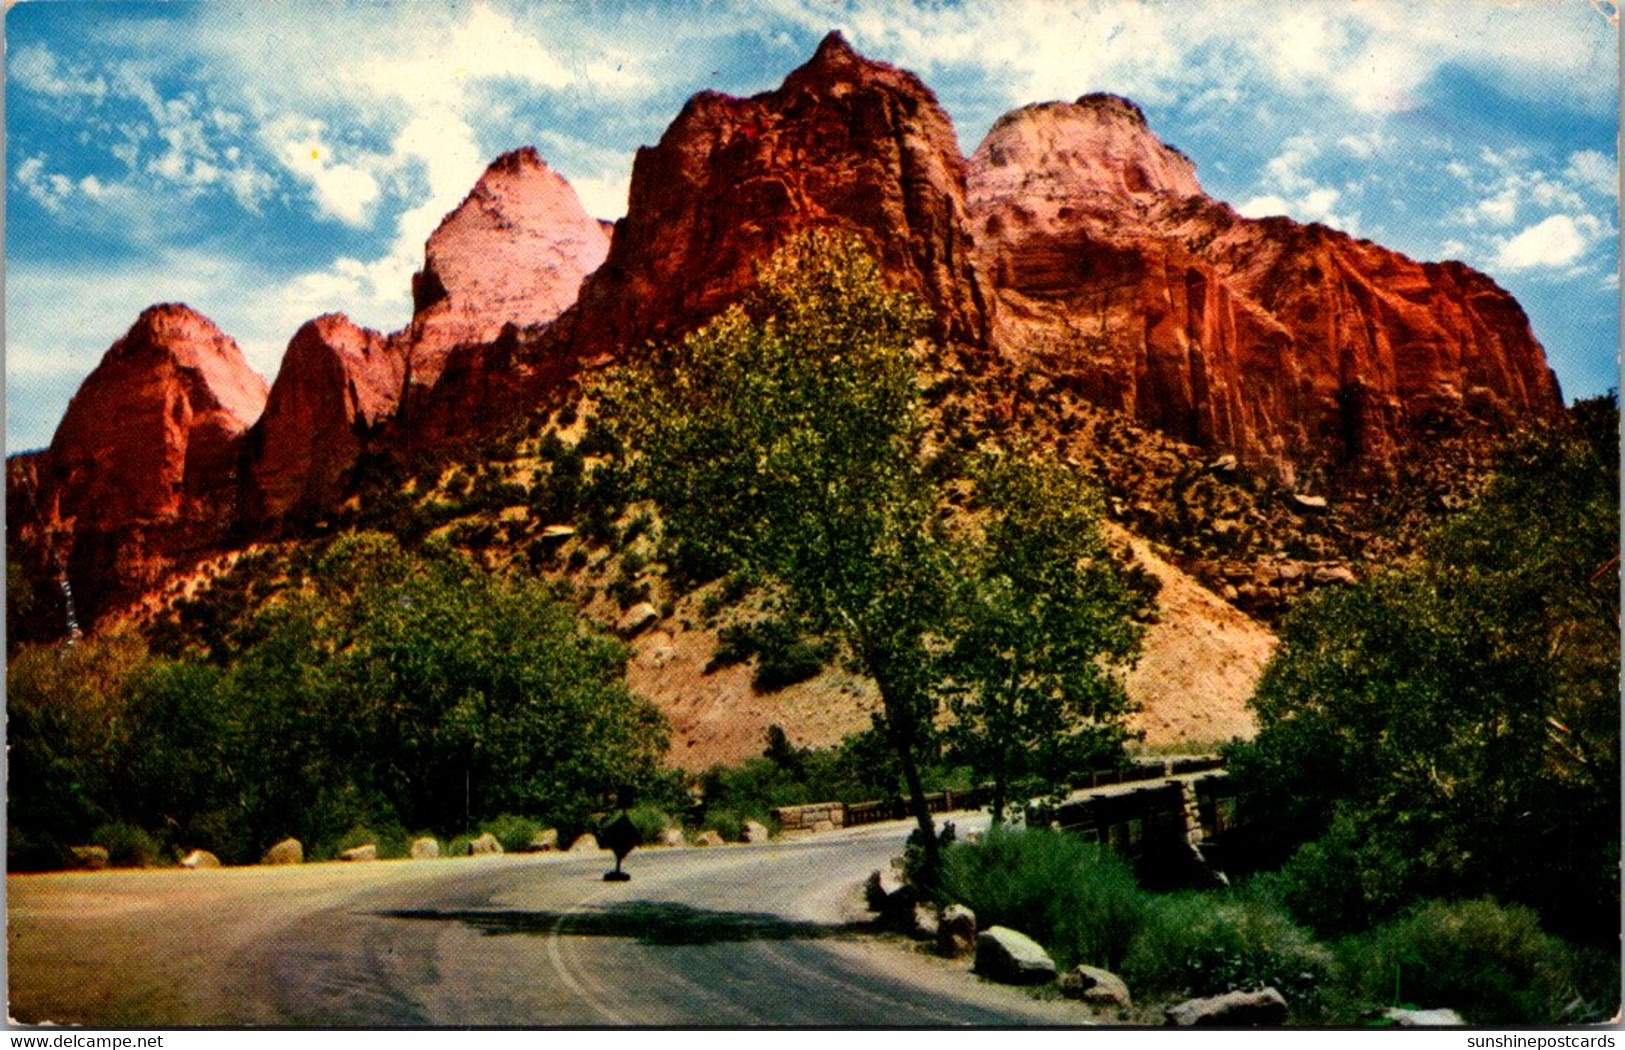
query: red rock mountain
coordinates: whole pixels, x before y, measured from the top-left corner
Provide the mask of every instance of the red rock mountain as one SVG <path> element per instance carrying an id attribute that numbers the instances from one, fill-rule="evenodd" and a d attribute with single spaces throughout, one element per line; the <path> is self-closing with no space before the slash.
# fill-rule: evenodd
<path id="1" fill-rule="evenodd" d="M 237 345 L 204 317 L 182 304 L 160 304 L 146 309 L 125 336 L 114 343 L 74 397 L 47 450 L 8 462 L 8 536 L 11 554 L 25 571 L 59 582 L 66 575 L 87 625 L 107 606 L 104 598 L 125 596 L 157 582 L 179 554 L 211 551 L 223 542 L 235 518 L 238 465 L 244 438 L 266 404 L 266 384 L 249 366 Z"/>
<path id="2" fill-rule="evenodd" d="M 1205 449 L 1230 451 L 1288 482 L 1305 475 L 1369 487 L 1401 455 L 1443 430 L 1554 417 L 1563 402 L 1520 306 L 1490 279 L 1458 263 L 1425 264 L 1321 226 L 1244 218 L 1204 195 L 1191 160 L 1157 139 L 1134 104 L 1107 94 L 1025 107 L 1000 118 L 968 163 L 960 154 L 950 119 L 917 76 L 859 55 L 834 33 L 778 89 L 743 100 L 707 91 L 691 98 L 657 144 L 637 153 L 626 214 L 610 232 L 584 212 L 572 189 L 529 148 L 501 156 L 428 240 L 410 326 L 385 338 L 334 314 L 311 321 L 294 336 L 270 396 L 228 338 L 184 306 L 150 308 L 84 384 L 48 451 L 10 463 L 11 532 L 37 576 L 68 551 L 76 588 L 129 594 L 169 565 L 335 506 L 348 494 L 364 452 L 410 458 L 426 449 L 463 449 L 555 398 L 578 370 L 694 329 L 738 298 L 754 283 L 753 267 L 796 231 L 823 226 L 855 232 L 875 251 L 889 280 L 932 306 L 935 336 L 1021 367 L 1041 368 L 1096 402 Z"/>
<path id="3" fill-rule="evenodd" d="M 1289 480 L 1309 465 L 1355 480 L 1380 476 L 1400 452 L 1438 427 L 1549 417 L 1561 411 L 1562 397 L 1520 307 L 1488 278 L 1458 263 L 1426 264 L 1336 231 L 1285 219 L 1247 220 L 1203 194 L 1189 159 L 1154 138 L 1137 106 L 1113 95 L 1091 95 L 1075 102 L 1024 106 L 997 121 L 970 161 L 968 197 L 982 263 L 997 294 L 993 344 L 1018 361 L 1037 362 L 1068 377 L 1091 399 L 1196 445 L 1230 451 Z"/>
<path id="4" fill-rule="evenodd" d="M 489 166 L 465 200 L 444 218 L 427 242 L 424 268 L 413 277 L 414 318 L 405 335 L 411 344 L 413 383 L 431 387 L 439 376 L 445 353 L 455 345 L 492 342 L 506 323 L 524 327 L 548 323 L 575 302 L 582 280 L 602 264 L 610 244 L 604 224 L 585 213 L 574 190 L 528 146 L 501 156 Z"/>
<path id="5" fill-rule="evenodd" d="M 317 513 L 335 504 L 343 495 L 348 473 L 361 452 L 364 436 L 394 414 L 402 395 L 406 372 L 405 343 L 357 326 L 342 314 L 328 314 L 306 323 L 290 342 L 264 412 L 251 441 L 249 497 L 244 511 L 256 519 L 280 519 L 299 507 Z"/>

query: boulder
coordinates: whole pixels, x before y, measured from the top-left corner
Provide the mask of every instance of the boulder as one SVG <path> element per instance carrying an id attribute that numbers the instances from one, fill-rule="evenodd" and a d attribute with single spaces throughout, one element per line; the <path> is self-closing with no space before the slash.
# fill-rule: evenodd
<path id="1" fill-rule="evenodd" d="M 811 826 L 809 830 L 814 833 L 821 833 L 830 832 L 836 830 L 836 825 L 831 821 L 826 819 L 815 821 Z"/>
<path id="2" fill-rule="evenodd" d="M 544 852 L 557 850 L 559 846 L 559 834 L 556 829 L 548 828 L 537 832 L 531 839 L 528 845 L 529 850 L 535 852 Z"/>
<path id="3" fill-rule="evenodd" d="M 962 958 L 975 951 L 977 938 L 977 924 L 974 912 L 961 904 L 951 904 L 943 909 L 938 921 L 937 934 L 937 947 L 939 954 L 949 958 Z"/>
<path id="4" fill-rule="evenodd" d="M 700 847 L 717 846 L 723 845 L 724 841 L 720 834 L 714 830 L 703 830 L 694 837 L 693 844 Z"/>
<path id="5" fill-rule="evenodd" d="M 304 856 L 302 844 L 295 838 L 287 838 L 275 844 L 266 851 L 262 858 L 261 863 L 265 865 L 295 865 L 303 863 Z"/>
<path id="6" fill-rule="evenodd" d="M 485 832 L 470 842 L 470 855 L 474 856 L 503 854 L 504 850 L 499 840 L 491 832 Z"/>
<path id="7" fill-rule="evenodd" d="M 1447 1008 L 1425 1009 L 1404 1009 L 1395 1007 L 1387 1009 L 1382 1016 L 1391 1021 L 1398 1027 L 1459 1027 L 1465 1025 L 1465 1021 L 1456 1011 Z"/>
<path id="8" fill-rule="evenodd" d="M 109 866 L 110 860 L 109 851 L 104 847 L 96 845 L 70 847 L 70 852 L 77 867 L 88 870 L 100 870 L 105 869 Z"/>
<path id="9" fill-rule="evenodd" d="M 376 861 L 378 857 L 376 844 L 369 843 L 343 850 L 340 855 L 342 860 L 354 862 L 363 861 Z"/>
<path id="10" fill-rule="evenodd" d="M 1054 961 L 1042 947 L 1022 933 L 1002 926 L 995 926 L 981 932 L 977 937 L 974 970 L 980 975 L 1002 983 L 1023 985 L 1044 984 L 1055 979 L 1057 970 Z"/>
<path id="11" fill-rule="evenodd" d="M 1322 513 L 1328 509 L 1328 502 L 1325 497 L 1299 493 L 1292 493 L 1289 502 L 1292 508 L 1299 511 L 1309 513 Z"/>
<path id="12" fill-rule="evenodd" d="M 681 847 L 686 843 L 681 828 L 671 827 L 661 829 L 656 841 L 658 845 L 668 847 Z"/>
<path id="13" fill-rule="evenodd" d="M 601 852 L 602 848 L 594 834 L 590 833 L 582 833 L 569 846 L 568 853 L 592 853 Z"/>
<path id="14" fill-rule="evenodd" d="M 1182 1027 L 1205 1026 L 1238 1027 L 1283 1025 L 1288 1018 L 1288 1003 L 1274 987 L 1252 991 L 1234 991 L 1215 997 L 1192 999 L 1167 1008 L 1165 1012 L 1170 1024 Z"/>
<path id="15" fill-rule="evenodd" d="M 743 827 L 742 841 L 751 844 L 765 843 L 769 841 L 770 835 L 769 829 L 760 823 L 753 821 L 746 821 Z"/>
<path id="16" fill-rule="evenodd" d="M 1106 970 L 1085 965 L 1079 965 L 1059 978 L 1058 987 L 1063 996 L 1099 1006 L 1114 1006 L 1127 1009 L 1132 1007 L 1132 1000 L 1128 988 L 1121 978 Z"/>
<path id="17" fill-rule="evenodd" d="M 936 941 L 939 929 L 939 916 L 935 907 L 917 903 L 913 909 L 908 932 L 911 937 L 924 941 Z"/>
<path id="18" fill-rule="evenodd" d="M 437 859 L 440 855 L 440 844 L 434 837 L 423 837 L 412 841 L 410 848 L 410 855 L 413 860 L 430 859 Z"/>
<path id="19" fill-rule="evenodd" d="M 217 856 L 211 852 L 200 849 L 195 849 L 182 858 L 179 863 L 182 868 L 194 870 L 201 869 L 221 868 L 221 863 Z"/>
<path id="20" fill-rule="evenodd" d="M 622 618 L 617 628 L 622 637 L 629 638 L 637 635 L 659 621 L 660 617 L 659 611 L 650 602 L 640 602 L 630 608 Z"/>

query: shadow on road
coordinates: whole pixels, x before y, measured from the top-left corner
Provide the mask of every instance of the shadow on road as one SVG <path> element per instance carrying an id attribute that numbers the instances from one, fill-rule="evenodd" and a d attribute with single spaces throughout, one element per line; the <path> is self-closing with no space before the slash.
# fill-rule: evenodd
<path id="1" fill-rule="evenodd" d="M 454 909 L 396 909 L 370 913 L 385 918 L 462 922 L 485 935 L 562 935 L 629 938 L 645 944 L 670 946 L 755 941 L 821 939 L 852 936 L 873 931 L 869 923 L 828 924 L 786 919 L 772 914 L 706 910 L 672 902 L 634 901 L 612 904 L 598 910 L 578 912 Z"/>

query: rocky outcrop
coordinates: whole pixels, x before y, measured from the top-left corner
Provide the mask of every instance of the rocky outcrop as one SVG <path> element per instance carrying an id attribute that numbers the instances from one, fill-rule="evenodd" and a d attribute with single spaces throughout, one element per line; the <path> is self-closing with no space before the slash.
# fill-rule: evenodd
<path id="1" fill-rule="evenodd" d="M 754 267 L 792 234 L 813 227 L 835 227 L 864 237 L 895 286 L 920 296 L 935 309 L 937 336 L 978 344 L 985 335 L 984 291 L 973 262 L 964 196 L 964 166 L 951 121 L 916 75 L 859 56 L 838 33 L 831 33 L 808 63 L 790 74 L 777 90 L 745 99 L 706 91 L 691 98 L 656 146 L 641 149 L 634 162 L 627 216 L 619 223 L 607 262 L 583 287 L 577 343 L 586 358 L 682 334 L 720 311 L 754 284 Z"/>
<path id="2" fill-rule="evenodd" d="M 250 367 L 235 342 L 200 314 L 181 304 L 162 304 L 146 309 L 124 337 L 114 343 L 74 396 L 48 450 L 8 461 L 8 541 L 17 564 L 36 583 L 35 591 L 49 597 L 51 629 L 59 633 L 70 617 L 90 629 L 112 604 L 154 585 L 171 567 L 219 548 L 235 515 L 239 463 L 245 434 L 266 403 L 266 384 Z M 13 624 L 22 637 L 32 633 L 31 624 Z"/>
<path id="3" fill-rule="evenodd" d="M 983 265 L 997 294 L 993 344 L 1016 361 L 1042 363 L 1096 402 L 1198 446 L 1230 451 L 1288 481 L 1314 467 L 1359 481 L 1386 472 L 1400 449 L 1442 428 L 1552 417 L 1561 410 L 1561 394 L 1520 307 L 1488 278 L 1458 263 L 1424 264 L 1325 227 L 1279 219 L 1249 220 L 1204 195 L 1189 159 L 1156 139 L 1136 106 L 1115 96 L 1091 95 L 1072 103 L 1047 103 L 1020 108 L 997 121 L 970 161 L 966 192 Z"/>
<path id="4" fill-rule="evenodd" d="M 426 244 L 424 268 L 413 276 L 414 318 L 405 335 L 411 348 L 412 384 L 429 388 L 439 378 L 447 354 L 454 346 L 493 342 L 507 323 L 522 328 L 548 323 L 574 303 L 583 279 L 599 267 L 609 250 L 610 238 L 603 223 L 587 215 L 571 185 L 544 162 L 533 147 L 505 153 L 490 165 L 464 201 L 443 219 Z"/>
<path id="5" fill-rule="evenodd" d="M 1082 1001 L 1092 1005 L 1125 1009 L 1132 1008 L 1132 997 L 1124 981 L 1115 974 L 1100 968 L 1080 964 L 1061 976 L 1058 982 L 1058 989 L 1063 997 Z"/>
<path id="6" fill-rule="evenodd" d="M 305 323 L 290 341 L 264 413 L 250 440 L 249 495 L 243 502 L 250 520 L 279 520 L 300 509 L 318 512 L 331 507 L 340 498 L 367 436 L 395 412 L 402 394 L 406 365 L 402 344 L 371 330 L 358 327 L 342 314 L 328 314 Z"/>

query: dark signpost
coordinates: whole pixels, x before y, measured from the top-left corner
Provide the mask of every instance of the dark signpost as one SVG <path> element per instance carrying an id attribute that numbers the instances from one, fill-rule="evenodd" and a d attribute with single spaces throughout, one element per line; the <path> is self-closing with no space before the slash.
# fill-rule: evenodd
<path id="1" fill-rule="evenodd" d="M 603 877 L 604 881 L 629 881 L 630 875 L 622 870 L 622 863 L 627 855 L 641 843 L 641 836 L 636 826 L 624 811 L 616 820 L 612 822 L 598 835 L 599 843 L 613 852 L 616 858 L 616 866 L 614 870 L 606 873 Z"/>

